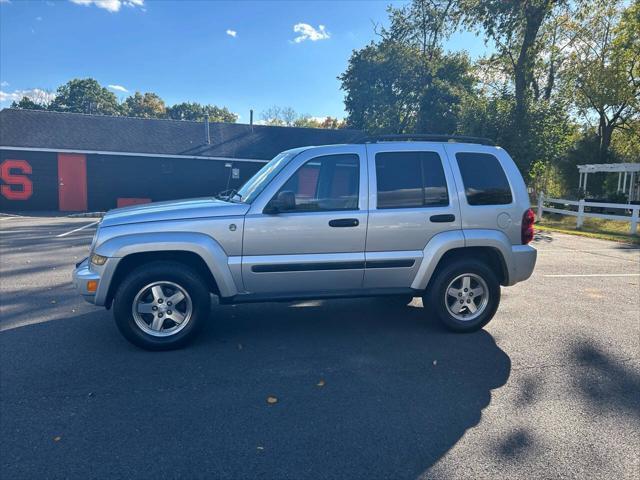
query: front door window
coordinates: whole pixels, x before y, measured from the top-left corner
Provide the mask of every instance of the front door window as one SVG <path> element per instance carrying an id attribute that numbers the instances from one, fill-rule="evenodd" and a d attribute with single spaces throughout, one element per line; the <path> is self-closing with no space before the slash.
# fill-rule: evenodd
<path id="1" fill-rule="evenodd" d="M 359 182 L 359 156 L 354 154 L 342 154 L 318 157 L 310 160 L 300 167 L 281 188 L 274 198 L 278 198 L 281 192 L 292 192 L 295 197 L 295 205 L 288 212 L 358 210 Z"/>

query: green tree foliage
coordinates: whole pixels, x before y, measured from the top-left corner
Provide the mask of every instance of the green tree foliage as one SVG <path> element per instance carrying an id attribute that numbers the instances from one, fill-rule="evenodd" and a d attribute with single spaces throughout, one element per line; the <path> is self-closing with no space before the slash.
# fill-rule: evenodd
<path id="1" fill-rule="evenodd" d="M 14 101 L 12 102 L 10 108 L 22 109 L 31 110 L 47 110 L 47 104 L 39 103 L 26 96 L 24 96 L 19 102 Z"/>
<path id="2" fill-rule="evenodd" d="M 455 133 L 462 98 L 472 92 L 473 82 L 468 57 L 463 54 L 444 54 L 439 51 L 424 54 L 419 48 L 391 39 L 386 39 L 376 43 L 372 43 L 352 54 L 346 71 L 339 78 L 346 93 L 345 108 L 348 114 L 347 124 L 351 127 L 365 130 L 371 133 Z"/>
<path id="3" fill-rule="evenodd" d="M 614 132 L 618 129 L 628 128 L 629 123 L 640 118 L 640 34 L 640 1 L 636 0 L 627 9 L 621 10 L 622 1 L 601 1 L 581 19 L 573 23 L 572 28 L 576 33 L 577 40 L 570 61 L 569 71 L 567 75 L 567 89 L 574 97 L 574 106 L 587 122 L 594 125 L 597 131 L 599 162 L 604 163 L 608 162 L 609 152 Z"/>
<path id="4" fill-rule="evenodd" d="M 533 164 L 541 162 L 546 165 L 557 164 L 565 157 L 575 138 L 577 129 L 568 114 L 566 106 L 558 102 L 553 103 L 545 101 L 530 102 L 527 107 L 531 124 L 536 126 L 529 133 L 526 138 L 522 138 L 517 131 L 516 104 L 513 94 L 504 92 L 503 95 L 467 97 L 460 116 L 459 133 L 490 138 L 509 151 L 523 173 L 527 173 Z"/>
<path id="5" fill-rule="evenodd" d="M 468 57 L 463 53 L 445 54 L 440 43 L 453 32 L 457 21 L 456 2 L 448 0 L 416 0 L 400 8 L 389 7 L 390 26 L 379 31 L 380 40 L 352 53 L 346 70 L 339 78 L 346 93 L 345 106 L 348 116 L 347 122 L 350 127 L 363 129 L 373 133 L 453 133 L 456 129 L 462 99 L 467 95 L 471 94 L 474 82 Z"/>
<path id="6" fill-rule="evenodd" d="M 322 119 L 313 117 L 307 114 L 299 114 L 291 107 L 286 107 L 272 106 L 261 113 L 261 117 L 263 124 L 273 126 L 301 127 L 306 128 L 319 128 L 330 129 L 345 128 L 345 122 L 329 116 Z"/>
<path id="7" fill-rule="evenodd" d="M 214 105 L 205 105 L 195 102 L 183 102 L 167 108 L 167 117 L 176 120 L 203 121 L 207 116 L 213 122 L 218 122 L 235 123 L 239 119 L 237 115 L 231 112 L 225 107 L 218 107 Z"/>
<path id="8" fill-rule="evenodd" d="M 214 122 L 235 123 L 239 117 L 226 108 L 213 105 L 205 105 L 195 102 L 185 102 L 166 107 L 163 99 L 155 93 L 149 92 L 144 93 L 136 92 L 120 103 L 114 94 L 99 84 L 94 78 L 74 79 L 59 87 L 53 101 L 49 102 L 50 93 L 37 89 L 28 97 L 24 97 L 18 102 L 13 101 L 10 108 L 47 110 L 62 112 L 85 113 L 104 115 L 120 115 L 145 118 L 168 118 L 178 120 L 203 121 L 207 117 Z"/>
<path id="9" fill-rule="evenodd" d="M 56 96 L 49 106 L 49 110 L 64 112 L 111 115 L 116 115 L 120 114 L 120 106 L 115 95 L 107 89 L 103 87 L 94 79 L 90 78 L 84 79 L 74 79 L 59 87 L 56 92 Z"/>
<path id="10" fill-rule="evenodd" d="M 458 4 L 463 20 L 468 27 L 484 32 L 488 39 L 492 40 L 497 50 L 497 55 L 507 62 L 513 82 L 515 107 L 514 116 L 516 134 L 523 138 L 528 132 L 530 124 L 527 118 L 527 109 L 529 105 L 531 85 L 533 84 L 536 59 L 539 52 L 539 35 L 545 21 L 551 14 L 554 6 L 564 2 L 556 0 L 501 1 L 497 0 L 459 0 Z"/>
<path id="11" fill-rule="evenodd" d="M 135 92 L 135 94 L 126 98 L 122 105 L 122 113 L 127 116 L 146 118 L 164 118 L 166 115 L 166 107 L 164 102 L 159 96 L 154 93 L 149 92 L 142 94 L 139 92 Z"/>

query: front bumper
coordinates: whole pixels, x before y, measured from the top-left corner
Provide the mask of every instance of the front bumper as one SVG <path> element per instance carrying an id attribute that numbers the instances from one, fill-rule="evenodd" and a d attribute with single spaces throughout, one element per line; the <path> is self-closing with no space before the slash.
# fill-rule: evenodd
<path id="1" fill-rule="evenodd" d="M 89 282 L 93 281 L 97 282 L 99 288 L 101 278 L 98 273 L 90 270 L 89 259 L 88 257 L 76 264 L 76 267 L 73 272 L 72 277 L 73 284 L 76 289 L 88 303 L 96 304 L 96 295 L 97 289 L 94 291 L 89 291 L 87 287 Z"/>

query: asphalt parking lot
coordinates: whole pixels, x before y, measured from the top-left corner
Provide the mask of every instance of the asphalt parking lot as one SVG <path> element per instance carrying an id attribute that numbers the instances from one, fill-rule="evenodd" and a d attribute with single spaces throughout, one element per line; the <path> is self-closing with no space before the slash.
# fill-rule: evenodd
<path id="1" fill-rule="evenodd" d="M 181 351 L 151 353 L 134 348 L 119 335 L 109 311 L 86 304 L 71 290 L 70 273 L 74 263 L 86 255 L 93 227 L 64 235 L 93 221 L 89 219 L 0 217 L 1 318 L 0 323 L 0 476 L 5 479 L 130 477 L 247 478 L 365 478 L 636 478 L 640 468 L 640 250 L 620 244 L 552 233 L 538 234 L 534 245 L 539 249 L 538 266 L 530 281 L 503 290 L 502 308 L 484 331 L 468 335 L 449 334 L 425 316 L 419 298 L 407 307 L 392 307 L 380 300 L 368 299 L 214 307 L 210 323 L 195 344 Z M 272 406 L 266 402 L 268 395 L 278 399 Z"/>

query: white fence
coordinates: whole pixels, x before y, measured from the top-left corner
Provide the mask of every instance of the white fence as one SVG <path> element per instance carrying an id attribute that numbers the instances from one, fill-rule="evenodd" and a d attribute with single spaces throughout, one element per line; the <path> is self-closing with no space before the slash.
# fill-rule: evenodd
<path id="1" fill-rule="evenodd" d="M 548 198 L 541 192 L 538 199 L 537 212 L 538 221 L 542 218 L 544 212 L 559 213 L 557 214 L 576 216 L 577 220 L 576 226 L 578 229 L 582 227 L 585 217 L 592 218 L 626 221 L 630 222 L 630 234 L 636 234 L 638 229 L 640 205 L 622 204 L 612 203 L 587 202 L 583 199 L 578 201 L 572 200 Z M 611 209 L 620 209 L 623 213 L 631 210 L 631 216 L 627 215 L 617 215 L 589 212 L 585 212 L 585 207 L 593 207 Z M 578 206 L 577 211 L 544 206 L 545 203 L 565 206 L 569 205 Z"/>

